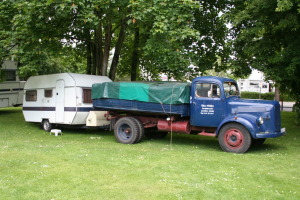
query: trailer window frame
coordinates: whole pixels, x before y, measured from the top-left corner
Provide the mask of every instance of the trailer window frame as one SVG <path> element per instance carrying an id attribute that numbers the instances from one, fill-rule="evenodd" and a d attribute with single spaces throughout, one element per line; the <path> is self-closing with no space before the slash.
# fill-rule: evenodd
<path id="1" fill-rule="evenodd" d="M 83 103 L 87 103 L 91 104 L 92 103 L 92 99 L 91 88 L 82 88 L 82 93 Z"/>
<path id="2" fill-rule="evenodd" d="M 37 90 L 27 90 L 25 94 L 25 100 L 28 102 L 36 102 L 37 100 Z"/>
<path id="3" fill-rule="evenodd" d="M 53 89 L 45 89 L 44 92 L 44 97 L 47 98 L 52 98 L 53 96 Z"/>

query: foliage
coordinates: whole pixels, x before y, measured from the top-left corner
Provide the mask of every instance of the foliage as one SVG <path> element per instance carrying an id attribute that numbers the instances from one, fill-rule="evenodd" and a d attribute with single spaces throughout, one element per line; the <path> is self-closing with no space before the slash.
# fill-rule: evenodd
<path id="1" fill-rule="evenodd" d="M 56 9 L 50 9 L 47 5 L 46 1 L 2 1 L 0 4 L 0 20 L 4 29 L 0 32 L 1 42 L 0 56 L 1 60 L 13 58 L 19 62 L 20 70 L 19 75 L 26 78 L 32 75 L 45 74 L 69 71 L 76 72 L 80 72 L 79 68 L 82 68 L 83 61 L 81 55 L 74 56 L 76 49 L 69 47 L 61 41 L 62 37 L 60 34 L 61 30 L 68 30 L 62 25 L 67 23 L 70 20 L 63 20 L 59 23 L 52 18 L 50 13 L 54 13 Z M 73 64 L 76 59 L 76 65 Z M 68 63 L 65 62 L 67 59 Z"/>
<path id="2" fill-rule="evenodd" d="M 275 98 L 275 94 L 274 92 L 264 93 L 254 92 L 242 91 L 241 93 L 241 97 L 247 99 L 257 99 L 270 100 L 274 100 Z M 280 94 L 280 101 L 284 101 L 293 102 L 297 99 L 295 99 L 291 96 L 283 93 L 284 94 Z"/>
<path id="3" fill-rule="evenodd" d="M 132 71 L 138 74 L 140 78 L 155 79 L 159 73 L 164 73 L 174 77 L 178 80 L 188 79 L 201 71 L 220 67 L 217 59 L 229 56 L 225 46 L 225 38 L 226 34 L 225 19 L 221 13 L 225 13 L 227 8 L 224 1 L 209 1 L 201 2 L 193 0 L 162 0 L 158 1 L 134 0 L 115 1 L 101 0 L 92 0 L 88 1 L 78 0 L 66 0 L 60 1 L 52 0 L 18 1 L 1 1 L 0 6 L 0 21 L 5 30 L 0 32 L 1 42 L 0 58 L 9 57 L 13 55 L 17 57 L 21 63 L 21 75 L 26 76 L 37 74 L 64 71 L 65 67 L 52 62 L 59 57 L 68 57 L 71 61 L 75 54 L 80 58 L 79 63 L 87 65 L 86 73 L 108 75 L 114 80 L 117 71 L 119 76 L 128 76 L 131 70 L 131 76 L 135 76 Z M 189 67 L 192 62 L 195 68 Z"/>
<path id="4" fill-rule="evenodd" d="M 300 126 L 300 103 L 298 102 L 294 104 L 293 108 L 293 112 L 297 113 L 296 114 L 295 120 L 294 120 L 296 124 L 296 125 Z"/>
<path id="5" fill-rule="evenodd" d="M 165 139 L 157 140 L 146 140 L 136 145 L 125 145 L 116 142 L 112 132 L 108 131 L 79 129 L 62 129 L 63 135 L 56 137 L 39 129 L 39 124 L 25 123 L 20 108 L 6 108 L 0 110 L 0 127 L 1 131 L 0 152 L 0 169 L 1 173 L 0 186 L 0 198 L 8 200 L 13 199 L 142 199 L 213 199 L 279 199 L 300 199 L 299 186 L 299 129 L 292 122 L 295 117 L 294 113 L 282 112 L 282 126 L 287 128 L 288 134 L 284 137 L 268 139 L 263 146 L 252 148 L 247 154 L 235 154 L 222 152 L 219 147 L 217 139 L 210 137 L 176 134 L 172 134 L 172 144 L 170 133 Z"/>
<path id="6" fill-rule="evenodd" d="M 273 80 L 280 88 L 282 92 L 286 93 L 295 98 L 297 102 L 300 102 L 300 61 L 299 57 L 300 47 L 300 5 L 298 1 L 286 0 L 272 1 L 274 0 L 257 0 L 249 1 L 235 0 L 233 3 L 233 9 L 227 16 L 231 23 L 232 27 L 231 32 L 232 44 L 232 48 L 233 55 L 231 61 L 232 65 L 239 66 L 246 69 L 251 67 L 263 71 L 267 80 Z"/>
<path id="7" fill-rule="evenodd" d="M 264 93 L 254 92 L 250 92 L 242 91 L 241 93 L 241 97 L 245 99 L 257 99 L 270 100 L 274 100 L 274 94 L 275 96 L 274 92 Z"/>
<path id="8" fill-rule="evenodd" d="M 219 66 L 217 60 L 228 56 L 228 52 L 225 46 L 226 29 L 224 19 L 220 13 L 226 11 L 226 4 L 222 1 L 203 1 L 201 2 L 189 0 L 183 1 L 176 0 L 171 2 L 170 0 L 154 1 L 139 0 L 137 1 L 132 1 L 133 17 L 136 21 L 136 25 L 140 32 L 140 43 L 139 47 L 140 59 L 140 67 L 145 79 L 157 79 L 157 74 L 162 73 L 167 74 L 169 78 L 173 77 L 178 80 L 189 80 L 204 71 L 215 67 L 219 69 L 222 66 Z"/>
<path id="9" fill-rule="evenodd" d="M 4 71 L 0 69 L 0 83 L 6 80 L 5 79 L 6 76 Z"/>

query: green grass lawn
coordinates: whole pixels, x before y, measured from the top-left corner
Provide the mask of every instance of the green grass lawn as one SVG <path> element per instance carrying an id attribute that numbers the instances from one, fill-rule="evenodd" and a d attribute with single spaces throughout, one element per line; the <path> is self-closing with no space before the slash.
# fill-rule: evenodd
<path id="1" fill-rule="evenodd" d="M 59 200 L 80 199 L 164 199 L 227 199 L 300 199 L 300 158 L 299 154 L 300 146 L 300 128 L 293 125 L 294 113 L 286 112 L 282 113 L 282 126 L 287 128 L 288 135 L 278 138 L 268 139 L 264 145 L 258 148 L 253 148 L 245 154 L 236 154 L 223 152 L 219 147 L 217 139 L 209 137 L 173 134 L 171 146 L 170 143 L 170 133 L 165 139 L 155 140 L 143 140 L 140 144 L 128 145 L 117 143 L 112 132 L 95 130 L 71 129 L 62 129 L 64 135 L 56 137 L 39 129 L 39 125 L 25 122 L 20 108 L 1 108 L 0 116 L 0 199 L 31 199 Z"/>

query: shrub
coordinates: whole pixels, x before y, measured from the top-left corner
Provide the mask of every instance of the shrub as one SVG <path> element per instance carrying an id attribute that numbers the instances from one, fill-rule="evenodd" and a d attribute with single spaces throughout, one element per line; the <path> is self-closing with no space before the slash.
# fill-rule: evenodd
<path id="1" fill-rule="evenodd" d="M 258 92 L 250 92 L 244 91 L 242 92 L 241 93 L 241 97 L 247 99 L 257 99 L 270 100 L 274 100 L 275 96 L 275 93 L 273 92 L 265 93 L 261 93 L 261 94 Z M 295 99 L 290 96 L 291 95 L 285 94 L 280 94 L 280 100 L 287 101 L 295 101 Z"/>
<path id="2" fill-rule="evenodd" d="M 241 93 L 241 97 L 247 99 L 257 99 L 270 100 L 274 100 L 274 96 L 275 96 L 274 92 L 266 93 L 261 93 L 261 94 L 258 92 L 248 92 L 244 91 Z"/>
<path id="3" fill-rule="evenodd" d="M 293 112 L 295 112 L 296 113 L 295 122 L 297 125 L 300 125 L 300 102 L 296 102 L 293 107 Z"/>

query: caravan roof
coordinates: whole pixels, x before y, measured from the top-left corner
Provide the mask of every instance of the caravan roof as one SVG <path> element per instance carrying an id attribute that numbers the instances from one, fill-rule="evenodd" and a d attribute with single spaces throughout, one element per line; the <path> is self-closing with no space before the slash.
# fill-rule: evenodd
<path id="1" fill-rule="evenodd" d="M 98 82 L 111 82 L 111 81 L 108 77 L 104 76 L 89 75 L 85 74 L 65 73 L 60 73 L 58 74 L 42 75 L 30 77 L 27 81 L 24 89 L 31 89 L 46 88 L 55 87 L 57 79 L 58 80 L 64 80 L 65 82 L 65 87 L 71 86 L 90 87 L 93 83 Z"/>

